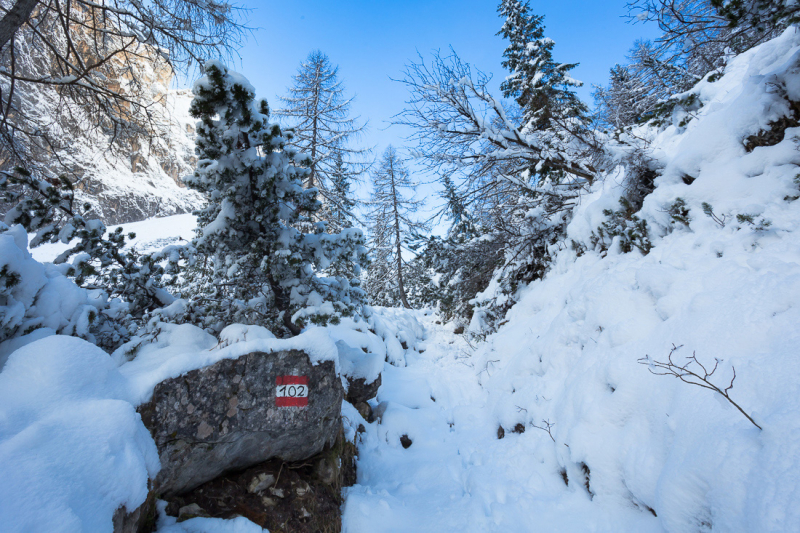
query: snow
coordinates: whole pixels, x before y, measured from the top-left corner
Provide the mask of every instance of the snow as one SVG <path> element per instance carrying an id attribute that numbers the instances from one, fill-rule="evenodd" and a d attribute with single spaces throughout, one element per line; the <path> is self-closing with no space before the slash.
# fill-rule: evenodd
<path id="1" fill-rule="evenodd" d="M 695 89 L 704 105 L 684 128 L 680 116 L 662 131 L 633 132 L 651 140 L 650 153 L 663 170 L 639 215 L 647 221 L 654 247 L 649 254 L 594 250 L 589 239 L 608 209 L 617 209 L 626 178 L 618 169 L 584 196 L 567 231 L 569 238 L 588 246 L 581 258 L 572 249 L 554 250 L 557 258 L 546 277 L 521 289 L 500 330 L 478 343 L 452 334 L 452 325 L 437 325 L 435 317 L 401 311 L 425 325 L 414 350 L 404 350 L 405 368 L 385 367 L 374 409 L 379 418 L 360 437 L 357 484 L 346 491 L 345 532 L 416 531 L 800 531 L 800 364 L 797 359 L 800 325 L 800 213 L 789 197 L 798 195 L 796 129 L 788 129 L 783 142 L 746 152 L 743 141 L 786 111 L 774 84 L 797 90 L 800 34 L 793 30 L 731 61 L 723 78 L 715 83 L 703 82 Z M 668 376 L 652 375 L 639 358 L 664 361 L 675 345 L 674 360 L 683 365 L 692 354 L 710 370 L 720 360 L 710 381 L 724 389 L 737 374 L 729 394 L 764 430 L 760 430 L 721 395 Z M 689 226 L 671 222 L 666 207 L 682 197 L 691 211 Z M 703 202 L 711 204 L 724 226 L 703 213 Z M 404 434 L 413 442 L 406 450 L 400 443 Z M 474 317 L 473 330 L 480 330 L 480 316 Z M 682 179 L 684 173 L 695 179 L 689 186 Z M 756 223 L 736 218 L 750 214 Z M 520 423 L 525 433 L 512 431 Z"/>
<path id="2" fill-rule="evenodd" d="M 155 475 L 160 467 L 156 446 L 129 399 L 125 381 L 108 355 L 92 344 L 73 337 L 51 336 L 25 346 L 12 353 L 0 376 L 0 462 L 3 481 L 0 485 L 0 514 L 4 531 L 112 531 L 111 519 L 115 510 L 123 506 L 132 511 L 144 503 L 147 493 L 147 480 Z"/>
<path id="3" fill-rule="evenodd" d="M 267 529 L 263 529 L 247 519 L 243 517 L 239 517 L 228 520 L 213 518 L 194 518 L 178 523 L 176 518 L 165 515 L 166 502 L 158 502 L 158 516 L 157 529 L 158 533 L 268 533 Z"/>
<path id="4" fill-rule="evenodd" d="M 136 238 L 127 241 L 126 249 L 132 248 L 141 253 L 151 253 L 157 251 L 170 244 L 189 241 L 195 236 L 194 231 L 197 226 L 195 216 L 190 214 L 183 214 L 156 218 L 114 226 L 108 226 L 107 235 L 114 232 L 119 227 L 123 228 L 125 234 L 132 233 L 136 234 Z M 51 244 L 47 243 L 30 250 L 32 257 L 40 262 L 52 262 L 60 254 L 69 248 L 68 244 L 58 243 Z"/>
<path id="5" fill-rule="evenodd" d="M 0 300 L 3 304 L 0 308 L 0 371 L 11 353 L 28 343 L 48 335 L 58 333 L 94 340 L 90 318 L 105 312 L 114 313 L 125 306 L 118 300 L 110 301 L 99 291 L 88 291 L 79 287 L 63 274 L 61 266 L 36 261 L 31 255 L 27 247 L 27 236 L 22 226 L 15 226 L 0 234 L 0 271 L 5 279 L 0 294 Z"/>

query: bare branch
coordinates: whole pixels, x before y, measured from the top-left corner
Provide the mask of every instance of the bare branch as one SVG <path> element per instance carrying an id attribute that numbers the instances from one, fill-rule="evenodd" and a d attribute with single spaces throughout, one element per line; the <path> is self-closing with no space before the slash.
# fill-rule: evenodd
<path id="1" fill-rule="evenodd" d="M 736 376 L 735 369 L 732 365 L 733 376 L 728 386 L 723 389 L 716 385 L 711 380 L 716 371 L 721 360 L 717 358 L 713 369 L 709 372 L 706 368 L 697 358 L 695 351 L 687 359 L 687 363 L 680 365 L 673 361 L 673 354 L 683 347 L 673 345 L 665 362 L 653 360 L 648 355 L 638 360 L 640 364 L 647 365 L 651 373 L 658 375 L 673 376 L 686 383 L 708 389 L 719 394 L 723 397 L 741 413 L 755 426 L 761 430 L 761 426 L 756 423 L 751 416 L 730 397 L 729 392 L 733 387 Z M 693 370 L 692 365 L 699 367 L 702 371 L 702 375 L 697 371 Z"/>

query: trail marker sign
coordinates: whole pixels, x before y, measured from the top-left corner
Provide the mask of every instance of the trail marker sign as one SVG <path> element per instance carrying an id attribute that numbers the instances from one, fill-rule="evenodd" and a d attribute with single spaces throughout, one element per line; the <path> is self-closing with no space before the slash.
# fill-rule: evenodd
<path id="1" fill-rule="evenodd" d="M 308 397 L 309 389 L 307 376 L 276 376 L 276 407 L 304 407 L 308 405 Z"/>

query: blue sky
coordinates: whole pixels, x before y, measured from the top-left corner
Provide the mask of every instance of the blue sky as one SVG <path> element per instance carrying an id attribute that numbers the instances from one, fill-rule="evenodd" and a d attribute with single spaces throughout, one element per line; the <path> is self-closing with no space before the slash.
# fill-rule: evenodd
<path id="1" fill-rule="evenodd" d="M 406 88 L 390 79 L 400 77 L 404 65 L 419 52 L 428 57 L 431 50 L 453 47 L 463 59 L 481 70 L 494 74 L 497 86 L 505 75 L 500 65 L 505 43 L 496 33 L 502 22 L 496 14 L 496 0 L 338 0 L 250 1 L 243 4 L 251 10 L 248 14 L 251 26 L 258 28 L 240 52 L 243 59 L 237 66 L 274 108 L 278 104 L 276 96 L 283 94 L 299 64 L 313 49 L 321 49 L 339 68 L 349 94 L 357 94 L 353 111 L 370 121 L 370 141 L 381 148 L 390 142 L 400 144 L 399 134 L 391 129 L 384 131 L 393 115 L 401 110 L 406 96 Z M 547 34 L 556 41 L 555 59 L 564 62 L 580 62 L 573 75 L 587 84 L 580 95 L 589 102 L 591 84 L 605 84 L 610 66 L 622 61 L 636 38 L 654 36 L 654 28 L 640 24 L 633 25 L 625 22 L 625 0 L 564 0 L 548 2 L 532 0 L 531 5 L 534 12 L 545 15 Z"/>
<path id="2" fill-rule="evenodd" d="M 402 148 L 406 132 L 397 127 L 390 127 L 391 117 L 402 110 L 407 94 L 405 86 L 390 79 L 401 77 L 404 65 L 420 53 L 427 58 L 432 50 L 453 47 L 463 60 L 494 76 L 495 87 L 506 75 L 500 65 L 505 42 L 496 34 L 502 23 L 496 12 L 497 0 L 318 0 L 262 1 L 248 0 L 243 5 L 248 9 L 249 26 L 257 28 L 240 52 L 242 61 L 234 64 L 255 86 L 259 96 L 267 98 L 272 108 L 279 107 L 278 95 L 284 94 L 299 64 L 313 49 L 321 49 L 339 68 L 348 93 L 357 95 L 352 112 L 370 122 L 363 144 L 375 146 L 379 155 L 389 143 Z M 547 2 L 531 0 L 533 12 L 545 15 L 546 34 L 556 41 L 554 56 L 557 61 L 580 63 L 573 76 L 585 83 L 579 94 L 590 104 L 591 84 L 605 84 L 609 68 L 622 61 L 636 38 L 653 38 L 658 28 L 625 22 L 625 0 L 564 0 Z"/>

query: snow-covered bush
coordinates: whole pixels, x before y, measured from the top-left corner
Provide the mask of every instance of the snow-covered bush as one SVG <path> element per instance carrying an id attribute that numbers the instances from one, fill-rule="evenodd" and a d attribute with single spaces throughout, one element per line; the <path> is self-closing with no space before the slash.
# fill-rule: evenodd
<path id="1" fill-rule="evenodd" d="M 40 263 L 31 257 L 27 244 L 27 234 L 22 226 L 17 225 L 10 228 L 0 226 L 0 369 L 9 354 L 18 348 L 41 337 L 54 334 L 71 335 L 85 339 L 106 349 L 114 348 L 126 340 L 132 331 L 128 305 L 117 299 L 110 300 L 107 293 L 100 290 L 88 290 L 75 284 L 65 273 L 75 269 L 76 265 L 57 265 Z"/>
<path id="2" fill-rule="evenodd" d="M 75 206 L 75 192 L 70 181 L 63 176 L 57 184 L 46 181 L 21 168 L 17 168 L 12 172 L 0 172 L 0 190 L 5 193 L 4 200 L 13 206 L 7 211 L 0 234 L 10 226 L 35 235 L 30 242 L 31 248 L 48 243 L 61 243 L 69 246 L 52 261 L 63 268 L 57 270 L 63 275 L 72 278 L 78 286 L 88 289 L 102 288 L 106 298 L 118 298 L 126 303 L 126 311 L 115 318 L 118 323 L 115 334 L 96 339 L 105 349 L 113 349 L 126 340 L 138 326 L 143 324 L 147 313 L 172 302 L 174 298 L 164 288 L 172 279 L 177 270 L 179 262 L 189 256 L 190 247 L 173 245 L 159 252 L 141 255 L 130 249 L 125 249 L 127 240 L 135 237 L 134 233 L 124 234 L 122 227 L 108 233 L 104 222 L 92 216 L 90 205 Z M 27 235 L 21 247 L 27 249 Z M 13 276 L 6 279 L 7 284 L 13 282 Z"/>

